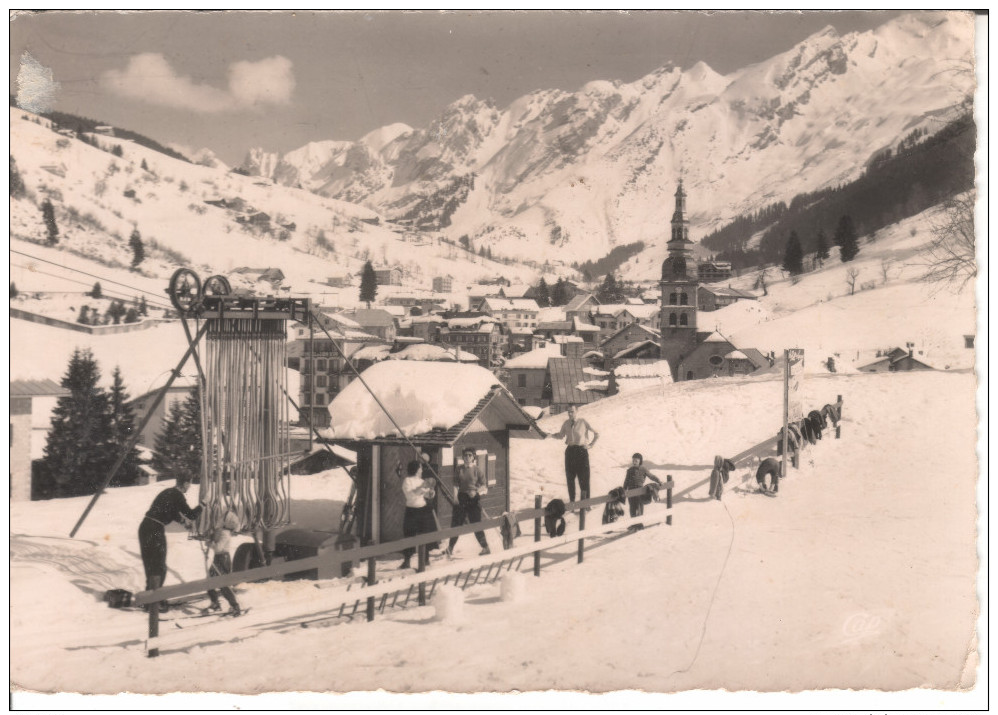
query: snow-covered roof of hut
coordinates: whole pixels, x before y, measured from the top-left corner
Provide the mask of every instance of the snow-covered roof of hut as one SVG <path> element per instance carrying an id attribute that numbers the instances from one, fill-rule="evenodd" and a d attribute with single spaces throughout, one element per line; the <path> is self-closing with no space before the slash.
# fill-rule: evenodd
<path id="1" fill-rule="evenodd" d="M 351 358 L 356 361 L 364 360 L 375 361 L 385 360 L 389 356 L 390 346 L 386 345 L 369 345 L 361 348 L 354 353 Z"/>
<path id="2" fill-rule="evenodd" d="M 401 360 L 444 361 L 455 362 L 455 352 L 434 344 L 421 343 L 411 345 L 391 355 L 390 359 Z M 458 361 L 474 363 L 479 361 L 479 357 L 467 351 L 459 350 L 457 354 Z"/>
<path id="3" fill-rule="evenodd" d="M 613 372 L 617 378 L 651 378 L 668 377 L 671 382 L 671 369 L 667 360 L 661 360 L 650 363 L 642 364 L 641 363 L 625 364 L 618 365 Z"/>
<path id="4" fill-rule="evenodd" d="M 735 360 L 739 359 L 744 360 L 749 360 L 748 356 L 740 350 L 734 350 L 723 356 L 729 360 Z"/>
<path id="5" fill-rule="evenodd" d="M 561 348 L 556 344 L 551 343 L 542 347 L 524 353 L 510 359 L 503 365 L 507 369 L 546 369 L 549 357 L 562 357 Z"/>
<path id="6" fill-rule="evenodd" d="M 526 414 L 490 371 L 475 365 L 446 362 L 390 360 L 374 364 L 362 373 L 363 380 L 355 380 L 345 387 L 328 406 L 331 418 L 330 427 L 319 431 L 322 437 L 338 440 L 369 440 L 399 438 L 399 430 L 406 437 L 429 436 L 449 443 L 468 427 L 475 415 L 490 404 L 498 404 L 506 421 L 535 431 L 534 437 L 544 435 L 530 416 Z M 395 425 L 379 405 L 379 401 L 393 418 Z"/>

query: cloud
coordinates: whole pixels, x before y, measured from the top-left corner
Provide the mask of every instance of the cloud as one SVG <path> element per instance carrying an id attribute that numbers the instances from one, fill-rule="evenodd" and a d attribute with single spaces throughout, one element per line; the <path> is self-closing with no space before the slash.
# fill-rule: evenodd
<path id="1" fill-rule="evenodd" d="M 234 63 L 229 67 L 229 87 L 223 90 L 177 74 L 163 55 L 156 53 L 144 53 L 131 57 L 125 70 L 109 70 L 101 76 L 101 85 L 114 94 L 147 103 L 205 113 L 214 113 L 259 107 L 269 104 L 280 105 L 289 103 L 295 84 L 291 61 L 279 55 L 256 62 L 243 61 Z"/>

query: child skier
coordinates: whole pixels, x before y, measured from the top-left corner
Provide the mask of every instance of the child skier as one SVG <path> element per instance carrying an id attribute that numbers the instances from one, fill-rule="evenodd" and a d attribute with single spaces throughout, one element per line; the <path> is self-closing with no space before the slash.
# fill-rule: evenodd
<path id="1" fill-rule="evenodd" d="M 207 548 L 205 553 L 206 567 L 209 578 L 229 574 L 232 570 L 232 563 L 230 549 L 232 534 L 239 526 L 238 519 L 234 513 L 227 512 L 221 525 L 212 532 L 207 543 Z M 242 613 L 232 589 L 227 586 L 221 589 L 221 593 L 230 606 L 229 615 L 238 616 Z M 211 603 L 204 612 L 221 611 L 218 591 L 209 588 L 208 593 Z"/>
<path id="2" fill-rule="evenodd" d="M 627 470 L 623 487 L 625 491 L 641 487 L 645 483 L 646 479 L 660 485 L 662 481 L 650 473 L 647 469 L 643 467 L 643 457 L 641 453 L 635 453 L 632 457 L 632 464 Z M 644 496 L 628 496 L 629 509 L 631 518 L 643 515 Z"/>

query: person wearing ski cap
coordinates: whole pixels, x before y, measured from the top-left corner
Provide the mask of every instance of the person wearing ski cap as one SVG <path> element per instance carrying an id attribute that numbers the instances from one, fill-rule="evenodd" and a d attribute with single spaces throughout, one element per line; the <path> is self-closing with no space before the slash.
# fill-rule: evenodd
<path id="1" fill-rule="evenodd" d="M 632 456 L 632 465 L 627 469 L 623 486 L 624 490 L 626 491 L 638 488 L 644 485 L 645 481 L 649 480 L 657 484 L 661 484 L 661 480 L 649 472 L 643 465 L 643 457 L 641 453 L 634 453 Z M 628 497 L 629 511 L 632 518 L 643 515 L 644 497 L 640 495 Z"/>
<path id="2" fill-rule="evenodd" d="M 161 491 L 155 498 L 140 524 L 138 531 L 140 551 L 146 578 L 146 590 L 156 590 L 164 584 L 167 568 L 167 544 L 165 534 L 165 526 L 175 521 L 181 524 L 184 519 L 195 521 L 201 513 L 203 504 L 191 509 L 187 503 L 185 495 L 191 481 L 186 475 L 177 477 L 175 486 Z M 168 604 L 161 602 L 164 610 Z"/>
<path id="3" fill-rule="evenodd" d="M 230 551 L 233 532 L 239 528 L 239 520 L 235 513 L 229 511 L 225 515 L 221 524 L 213 530 L 208 540 L 205 553 L 206 569 L 209 578 L 229 574 L 232 570 L 232 563 Z M 234 593 L 231 587 L 226 586 L 221 588 L 221 594 L 226 600 L 230 607 L 229 614 L 239 616 L 241 611 Z M 214 589 L 209 589 L 208 594 L 211 604 L 205 612 L 220 611 L 219 592 Z"/>
<path id="4" fill-rule="evenodd" d="M 580 491 L 580 499 L 588 499 L 590 492 L 590 468 L 588 451 L 596 442 L 599 436 L 586 420 L 578 417 L 576 407 L 572 404 L 568 409 L 568 418 L 554 437 L 566 440 L 565 461 L 565 468 L 569 499 L 570 503 L 575 501 L 575 481 L 578 480 Z"/>
<path id="5" fill-rule="evenodd" d="M 475 449 L 468 447 L 462 451 L 463 464 L 458 467 L 456 478 L 458 489 L 458 503 L 453 507 L 451 527 L 457 527 L 469 523 L 479 523 L 482 519 L 482 511 L 479 498 L 487 493 L 487 485 L 486 478 L 477 465 Z M 480 531 L 474 533 L 482 549 L 480 555 L 488 554 L 489 550 L 484 533 Z M 450 540 L 446 553 L 452 556 L 454 547 L 459 537 L 454 535 Z"/>
<path id="6" fill-rule="evenodd" d="M 403 480 L 401 486 L 406 505 L 403 521 L 403 533 L 405 538 L 436 531 L 436 518 L 433 509 L 432 499 L 435 494 L 434 487 L 422 478 L 422 463 L 418 460 L 413 460 L 408 463 L 406 471 L 407 475 Z M 403 562 L 400 568 L 410 568 L 412 556 L 415 552 L 415 548 L 410 547 L 403 549 Z M 437 544 L 429 544 L 428 549 L 438 548 Z"/>

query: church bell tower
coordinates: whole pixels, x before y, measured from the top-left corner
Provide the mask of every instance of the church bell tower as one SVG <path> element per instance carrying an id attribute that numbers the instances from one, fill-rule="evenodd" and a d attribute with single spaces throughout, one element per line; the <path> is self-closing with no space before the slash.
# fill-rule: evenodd
<path id="1" fill-rule="evenodd" d="M 667 244 L 668 255 L 663 263 L 660 283 L 661 293 L 661 356 L 669 362 L 675 382 L 683 378 L 677 372 L 680 361 L 692 352 L 696 345 L 698 298 L 698 286 L 699 282 L 697 262 L 693 252 L 693 243 L 689 238 L 689 222 L 686 216 L 686 196 L 681 178 L 675 193 L 675 208 L 671 223 L 671 237 Z"/>

